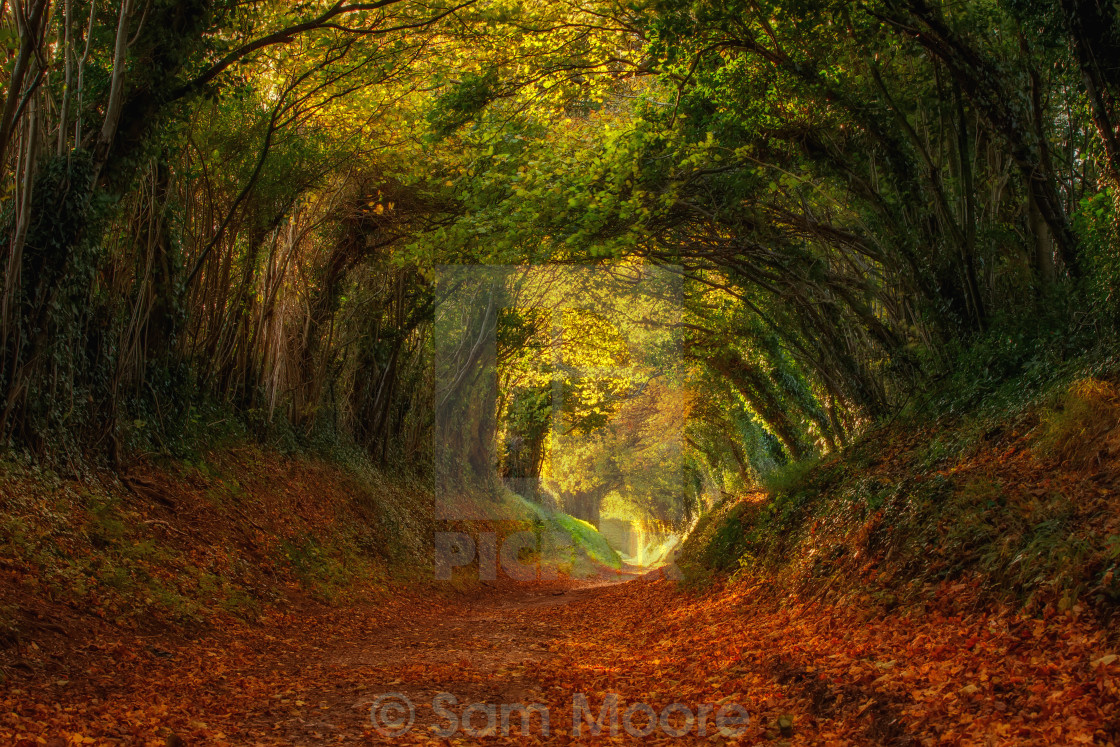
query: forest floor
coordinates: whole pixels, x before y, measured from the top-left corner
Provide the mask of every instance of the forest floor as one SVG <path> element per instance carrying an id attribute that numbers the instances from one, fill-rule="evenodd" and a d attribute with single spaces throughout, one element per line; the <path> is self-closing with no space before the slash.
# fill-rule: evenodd
<path id="1" fill-rule="evenodd" d="M 979 745 L 1120 744 L 1120 637 L 1116 623 L 1120 585 L 1120 385 L 1083 381 L 1057 402 L 1009 421 L 884 435 L 816 468 L 792 488 L 731 501 L 696 538 L 713 572 L 681 584 L 628 571 L 591 581 L 437 583 L 415 564 L 437 524 L 416 511 L 415 489 L 312 460 L 283 458 L 253 449 L 219 452 L 185 464 L 140 465 L 121 478 L 47 475 L 16 463 L 0 467 L 0 745 L 238 745 L 560 743 L 614 740 L 620 743 Z M 535 705 L 523 732 L 521 710 L 501 718 L 513 704 Z"/>
<path id="2" fill-rule="evenodd" d="M 471 591 L 402 592 L 334 608 L 293 592 L 294 604 L 251 625 L 226 627 L 194 640 L 149 637 L 104 626 L 73 630 L 66 621 L 20 652 L 25 659 L 0 696 L 0 743 L 17 745 L 116 744 L 182 745 L 447 744 L 487 742 L 560 743 L 593 741 L 590 723 L 602 717 L 604 740 L 611 729 L 610 693 L 617 697 L 618 742 L 672 741 L 725 743 L 974 744 L 1109 744 L 1120 739 L 1119 660 L 1102 629 L 1087 615 L 1072 612 L 1047 619 L 980 605 L 978 587 L 964 582 L 931 590 L 928 605 L 890 610 L 846 608 L 778 595 L 773 588 L 728 583 L 693 592 L 666 580 L 482 585 Z M 518 711 L 504 727 L 501 706 L 538 703 L 550 713 L 547 737 L 537 711 L 523 736 Z M 400 695 L 414 708 L 411 729 L 400 735 L 386 731 L 408 712 L 393 709 Z M 728 719 L 719 723 L 738 732 L 721 733 L 715 718 L 721 705 L 732 719 L 736 703 L 750 716 L 744 729 Z M 579 737 L 574 739 L 573 707 L 581 694 L 586 700 Z M 652 726 L 641 703 L 666 717 Z M 473 703 L 470 727 L 459 720 Z M 495 734 L 485 737 L 491 712 Z"/>

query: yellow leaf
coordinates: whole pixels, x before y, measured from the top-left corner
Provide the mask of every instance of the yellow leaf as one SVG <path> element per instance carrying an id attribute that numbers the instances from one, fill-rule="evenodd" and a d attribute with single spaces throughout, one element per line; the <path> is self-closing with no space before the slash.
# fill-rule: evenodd
<path id="1" fill-rule="evenodd" d="M 1119 657 L 1115 654 L 1107 654 L 1092 662 L 1091 667 L 1096 668 L 1102 666 L 1106 666 L 1116 661 Z"/>

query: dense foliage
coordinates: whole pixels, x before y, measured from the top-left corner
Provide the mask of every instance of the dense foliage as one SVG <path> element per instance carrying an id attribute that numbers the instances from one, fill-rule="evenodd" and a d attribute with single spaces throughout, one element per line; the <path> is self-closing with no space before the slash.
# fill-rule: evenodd
<path id="1" fill-rule="evenodd" d="M 265 438 L 352 440 L 382 463 L 461 474 L 462 464 L 440 464 L 433 442 L 485 473 L 541 484 L 589 518 L 612 492 L 640 492 L 651 521 L 686 522 L 700 497 L 734 490 L 781 464 L 842 448 L 861 429 L 920 401 L 966 406 L 1009 379 L 1114 341 L 1120 276 L 1117 235 L 1120 22 L 1115 4 L 1083 0 L 1020 2 L 665 0 L 303 2 L 21 0 L 3 5 L 3 103 L 0 120 L 4 247 L 0 296 L 0 434 L 35 451 L 88 450 L 118 461 L 135 452 L 174 450 L 184 440 L 233 419 Z M 581 377 L 536 356 L 556 327 L 587 328 L 570 353 L 593 365 L 612 334 L 583 318 L 559 322 L 513 300 L 517 286 L 478 290 L 476 308 L 439 311 L 441 265 L 478 264 L 663 268 L 681 281 L 677 318 L 641 322 L 607 314 L 600 320 L 623 338 L 649 324 L 675 336 L 680 370 L 652 388 L 612 376 Z M 492 334 L 494 370 L 463 373 L 481 360 L 474 347 L 433 362 L 437 331 L 452 335 Z M 679 454 L 652 456 L 650 428 L 681 431 Z M 681 488 L 669 490 L 658 465 L 678 463 Z M 589 297 L 576 281 L 564 281 L 567 293 Z M 494 408 L 477 394 L 498 387 Z"/>

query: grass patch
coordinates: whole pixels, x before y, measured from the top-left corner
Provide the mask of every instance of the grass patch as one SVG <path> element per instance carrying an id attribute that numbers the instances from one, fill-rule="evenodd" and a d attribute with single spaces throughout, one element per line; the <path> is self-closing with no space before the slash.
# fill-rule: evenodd
<path id="1" fill-rule="evenodd" d="M 505 491 L 503 498 L 515 517 L 519 516 L 530 525 L 537 537 L 537 546 L 540 550 L 540 563 L 557 567 L 562 571 L 576 576 L 595 574 L 600 567 L 620 569 L 622 565 L 621 558 L 592 524 L 562 512 L 550 510 L 536 504 L 513 492 Z"/>
<path id="2" fill-rule="evenodd" d="M 1035 447 L 1041 456 L 1051 458 L 1065 468 L 1083 470 L 1099 468 L 1104 460 L 1120 453 L 1120 389 L 1113 383 L 1092 378 L 1077 382 L 1059 395 L 1053 405 L 1045 409 L 1042 415 Z"/>

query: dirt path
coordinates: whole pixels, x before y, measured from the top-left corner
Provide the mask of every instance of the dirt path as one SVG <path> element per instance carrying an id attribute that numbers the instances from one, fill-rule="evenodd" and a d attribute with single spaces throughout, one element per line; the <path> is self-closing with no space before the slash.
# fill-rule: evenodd
<path id="1" fill-rule="evenodd" d="M 572 721 L 577 697 L 589 699 L 582 716 L 601 717 L 623 743 L 693 743 L 734 744 L 1116 744 L 1120 735 L 1120 658 L 1110 651 L 1115 640 L 1089 618 L 1070 615 L 1042 619 L 980 605 L 977 586 L 960 583 L 932 589 L 927 604 L 888 611 L 863 602 L 832 606 L 775 593 L 769 586 L 728 585 L 697 594 L 669 583 L 640 580 L 629 583 L 480 587 L 470 595 L 437 590 L 399 592 L 343 609 L 306 601 L 254 625 L 228 626 L 195 641 L 139 636 L 105 627 L 46 638 L 5 661 L 0 703 L 0 745 L 240 745 L 553 743 L 592 742 L 587 719 Z M 518 712 L 504 729 L 498 708 L 514 703 L 539 704 L 549 712 L 550 733 L 544 736 L 538 711 L 522 736 Z M 748 718 L 731 735 L 718 731 L 717 709 L 741 705 Z M 493 711 L 497 736 L 483 738 Z M 573 740 L 573 722 L 588 728 Z M 475 703 L 469 729 L 461 720 Z"/>
<path id="2" fill-rule="evenodd" d="M 456 703 L 444 702 L 457 715 L 470 703 L 537 702 L 542 694 L 537 672 L 563 631 L 560 619 L 541 619 L 544 611 L 593 600 L 609 587 L 636 577 L 630 573 L 612 579 L 530 585 L 481 586 L 471 593 L 406 592 L 348 608 L 331 608 L 308 600 L 267 616 L 259 625 L 228 625 L 196 640 L 172 640 L 161 634 L 139 635 L 97 622 L 83 631 L 76 620 L 64 621 L 38 643 L 7 652 L 0 666 L 8 678 L 0 695 L 0 744 L 33 745 L 103 744 L 186 745 L 285 745 L 384 743 L 388 733 L 371 722 L 371 707 L 390 692 L 407 698 L 416 717 L 405 735 L 392 732 L 392 743 L 426 742 L 435 736 L 431 727 L 447 727 L 447 718 L 437 718 L 430 705 L 437 694 L 450 692 Z"/>
<path id="3" fill-rule="evenodd" d="M 578 602 L 590 602 L 611 583 L 601 582 L 483 589 L 443 610 L 405 611 L 371 636 L 341 641 L 324 649 L 322 660 L 309 665 L 329 673 L 322 688 L 302 691 L 301 699 L 318 706 L 312 718 L 306 713 L 269 712 L 249 720 L 243 729 L 261 736 L 269 731 L 296 744 L 312 744 L 326 740 L 381 739 L 392 737 L 394 741 L 426 740 L 454 727 L 446 715 L 441 716 L 432 708 L 435 697 L 445 695 L 436 705 L 459 718 L 469 704 L 541 703 L 544 696 L 537 673 L 551 646 L 564 635 L 556 620 L 542 620 L 541 611 Z M 484 713 L 473 719 L 480 732 L 486 721 Z"/>

